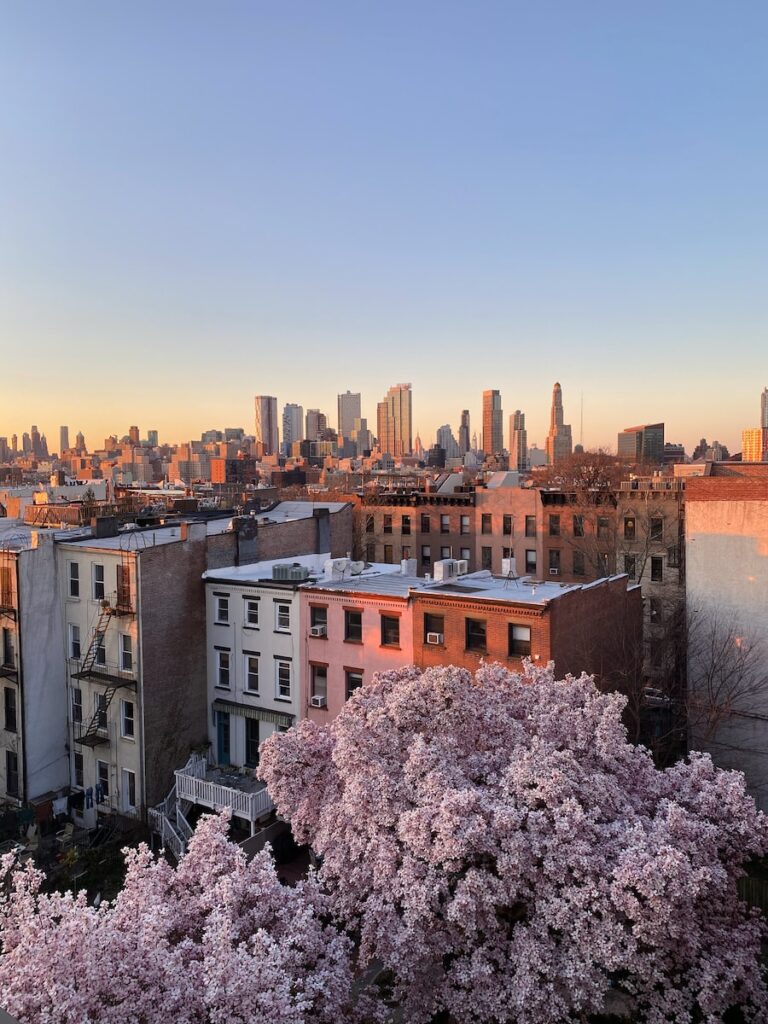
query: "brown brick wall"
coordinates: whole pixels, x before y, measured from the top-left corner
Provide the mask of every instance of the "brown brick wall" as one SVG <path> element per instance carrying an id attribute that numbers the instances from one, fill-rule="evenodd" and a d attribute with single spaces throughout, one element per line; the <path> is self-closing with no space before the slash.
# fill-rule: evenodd
<path id="1" fill-rule="evenodd" d="M 753 500 L 764 501 L 768 500 L 768 463 L 764 472 L 758 476 L 728 477 L 703 477 L 691 478 L 686 481 L 686 502 L 695 501 L 746 501 Z"/>

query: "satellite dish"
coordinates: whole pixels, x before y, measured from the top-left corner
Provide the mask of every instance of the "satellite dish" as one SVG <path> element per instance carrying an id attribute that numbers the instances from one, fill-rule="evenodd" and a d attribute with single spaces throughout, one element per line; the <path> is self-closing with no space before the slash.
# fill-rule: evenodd
<path id="1" fill-rule="evenodd" d="M 365 561 L 352 561 L 350 564 L 350 570 L 352 575 L 360 575 L 363 571 L 365 567 Z"/>

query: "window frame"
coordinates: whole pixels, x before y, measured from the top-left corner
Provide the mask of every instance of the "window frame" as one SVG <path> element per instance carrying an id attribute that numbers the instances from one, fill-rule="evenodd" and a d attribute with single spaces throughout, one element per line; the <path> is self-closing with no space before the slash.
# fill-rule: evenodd
<path id="1" fill-rule="evenodd" d="M 364 674 L 364 670 L 351 667 L 344 667 L 345 689 L 345 699 L 348 700 L 356 690 L 361 688 L 363 686 Z M 350 677 L 359 677 L 360 681 L 357 685 L 350 687 Z"/>
<path id="2" fill-rule="evenodd" d="M 290 633 L 291 629 L 291 603 L 283 601 L 274 601 L 275 615 L 275 624 L 274 631 L 281 633 Z M 287 623 L 286 625 L 281 625 L 281 619 L 284 618 Z"/>
<path id="3" fill-rule="evenodd" d="M 503 514 L 502 521 L 502 536 L 513 537 L 514 535 L 514 516 L 511 514 Z"/>
<path id="4" fill-rule="evenodd" d="M 440 513 L 440 534 L 443 535 L 451 533 L 450 524 L 450 514 L 444 513 Z"/>
<path id="5" fill-rule="evenodd" d="M 230 624 L 229 607 L 229 595 L 214 595 L 214 623 L 217 625 L 223 625 L 227 626 Z"/>
<path id="6" fill-rule="evenodd" d="M 481 513 L 481 535 L 492 535 L 493 531 L 493 518 L 491 513 Z"/>
<path id="7" fill-rule="evenodd" d="M 311 697 L 324 697 L 327 705 L 328 697 L 328 663 L 310 662 L 310 691 Z"/>
<path id="8" fill-rule="evenodd" d="M 135 709 L 134 702 L 129 700 L 121 699 L 120 714 L 121 737 L 127 739 L 135 741 Z M 130 706 L 130 716 L 126 713 Z M 125 727 L 130 723 L 130 731 Z"/>
<path id="9" fill-rule="evenodd" d="M 380 613 L 380 646 L 395 649 L 400 649 L 400 616 L 386 613 Z M 387 631 L 392 631 L 391 636 Z"/>
<path id="10" fill-rule="evenodd" d="M 104 799 L 100 802 L 104 803 L 108 802 L 110 794 L 109 777 L 109 763 L 98 759 L 96 761 L 96 779 L 97 785 L 101 785 L 103 795 Z M 102 766 L 106 770 L 102 774 Z"/>
<path id="11" fill-rule="evenodd" d="M 561 517 L 559 513 L 550 513 L 548 517 L 548 537 L 561 537 Z"/>
<path id="12" fill-rule="evenodd" d="M 525 538 L 535 538 L 537 535 L 536 515 L 525 515 Z"/>
<path id="13" fill-rule="evenodd" d="M 79 624 L 68 623 L 68 635 L 70 659 L 80 661 L 82 656 L 81 632 Z"/>
<path id="14" fill-rule="evenodd" d="M 80 599 L 80 582 L 79 563 L 76 561 L 68 561 L 68 597 L 72 599 Z"/>
<path id="15" fill-rule="evenodd" d="M 465 652 L 487 653 L 487 620 L 483 620 L 468 616 L 465 616 Z"/>
<path id="16" fill-rule="evenodd" d="M 344 642 L 351 643 L 362 644 L 363 640 L 363 609 L 357 609 L 349 608 L 344 610 Z M 353 622 L 351 616 L 356 616 L 360 622 Z M 358 633 L 359 626 L 359 636 L 352 635 Z"/>
<path id="17" fill-rule="evenodd" d="M 509 622 L 508 625 L 508 657 L 515 658 L 521 658 L 530 656 L 532 648 L 531 646 L 532 636 L 530 625 Z M 515 631 L 527 632 L 527 637 L 515 637 Z"/>
<path id="18" fill-rule="evenodd" d="M 255 695 L 259 695 L 260 678 L 260 666 L 259 662 L 260 656 L 259 652 L 249 651 L 243 651 L 244 667 L 244 674 L 243 691 L 248 694 Z M 254 687 L 250 685 L 252 679 L 255 674 L 256 686 Z M 255 662 L 255 673 L 252 668 L 252 662 Z"/>
<path id="19" fill-rule="evenodd" d="M 216 658 L 216 678 L 215 687 L 219 689 L 231 690 L 231 669 L 232 665 L 231 656 L 231 650 L 220 648 L 215 650 Z"/>
<path id="20" fill-rule="evenodd" d="M 11 686 L 4 686 L 4 731 L 14 734 L 18 732 L 18 705 L 16 688 Z"/>
<path id="21" fill-rule="evenodd" d="M 283 657 L 275 657 L 275 700 L 282 702 L 290 702 L 292 698 L 291 696 L 292 686 L 292 664 L 291 660 Z M 287 685 L 281 674 L 284 669 L 287 673 Z M 283 689 L 286 691 L 284 694 Z"/>
<path id="22" fill-rule="evenodd" d="M 103 563 L 94 563 L 91 563 L 91 592 L 93 601 L 102 601 L 106 599 L 105 567 Z M 100 580 L 98 577 L 98 570 L 100 570 Z"/>
<path id="23" fill-rule="evenodd" d="M 120 633 L 120 646 L 119 651 L 120 667 L 121 671 L 128 672 L 133 672 L 133 652 L 132 635 L 129 633 Z"/>
<path id="24" fill-rule="evenodd" d="M 243 626 L 247 629 L 259 629 L 260 619 L 260 599 L 257 597 L 243 595 L 244 605 Z M 252 616 L 255 610 L 255 621 L 252 620 Z"/>
<path id="25" fill-rule="evenodd" d="M 650 560 L 651 564 L 650 573 L 651 571 L 651 582 L 662 583 L 663 581 L 663 556 L 651 556 Z"/>
<path id="26" fill-rule="evenodd" d="M 469 515 L 462 514 L 460 517 L 460 535 L 471 535 L 471 520 Z"/>

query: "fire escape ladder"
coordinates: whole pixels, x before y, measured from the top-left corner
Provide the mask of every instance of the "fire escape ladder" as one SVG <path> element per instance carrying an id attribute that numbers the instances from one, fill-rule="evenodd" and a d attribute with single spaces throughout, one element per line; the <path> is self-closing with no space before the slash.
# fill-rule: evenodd
<path id="1" fill-rule="evenodd" d="M 88 673 L 93 669 L 97 656 L 99 650 L 102 646 L 104 637 L 112 611 L 108 604 L 103 604 L 100 610 L 98 619 L 88 648 L 83 659 L 81 669 L 81 673 Z"/>

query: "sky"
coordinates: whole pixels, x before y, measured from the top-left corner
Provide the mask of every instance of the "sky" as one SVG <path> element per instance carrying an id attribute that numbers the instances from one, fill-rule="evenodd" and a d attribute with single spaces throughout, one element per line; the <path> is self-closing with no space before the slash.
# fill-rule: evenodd
<path id="1" fill-rule="evenodd" d="M 667 439 L 692 448 L 702 435 L 740 451 L 740 430 L 759 422 L 759 395 L 768 380 L 768 173 L 768 4 L 738 2 L 450 2 L 302 2 L 41 0 L 4 3 L 0 48 L 0 436 L 39 426 L 55 450 L 63 422 L 96 448 L 107 434 L 158 428 L 162 440 L 185 440 L 213 427 L 252 426 L 254 394 L 325 410 L 335 425 L 337 392 L 362 391 L 364 413 L 375 430 L 376 403 L 392 383 L 412 382 L 414 423 L 426 445 L 443 422 L 456 429 L 466 407 L 479 434 L 482 390 L 500 389 L 505 420 L 517 408 L 526 412 L 529 442 L 545 442 L 552 384 L 559 379 L 575 442 L 613 447 L 623 426 L 665 420 Z"/>

